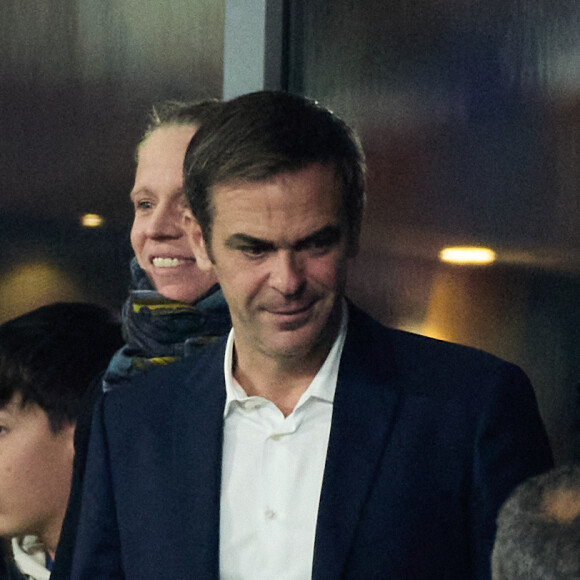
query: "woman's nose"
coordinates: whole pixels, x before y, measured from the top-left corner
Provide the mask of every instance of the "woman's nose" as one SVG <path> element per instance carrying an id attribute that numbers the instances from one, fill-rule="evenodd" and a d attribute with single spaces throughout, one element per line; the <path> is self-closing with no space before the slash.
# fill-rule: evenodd
<path id="1" fill-rule="evenodd" d="M 179 237 L 183 234 L 182 219 L 182 212 L 175 211 L 174 209 L 161 206 L 158 206 L 151 216 L 147 228 L 147 234 L 152 238 L 174 238 Z"/>

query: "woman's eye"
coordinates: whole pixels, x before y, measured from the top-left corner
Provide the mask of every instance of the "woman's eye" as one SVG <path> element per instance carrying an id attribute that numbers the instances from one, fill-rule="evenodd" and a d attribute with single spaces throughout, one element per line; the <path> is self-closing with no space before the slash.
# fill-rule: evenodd
<path id="1" fill-rule="evenodd" d="M 151 202 L 147 200 L 141 200 L 135 202 L 135 209 L 138 210 L 147 210 L 152 208 L 153 206 Z"/>

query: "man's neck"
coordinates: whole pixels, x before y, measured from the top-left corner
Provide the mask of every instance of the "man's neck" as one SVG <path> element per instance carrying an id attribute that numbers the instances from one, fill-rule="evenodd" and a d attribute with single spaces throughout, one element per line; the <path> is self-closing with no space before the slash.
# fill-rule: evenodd
<path id="1" fill-rule="evenodd" d="M 59 539 L 60 535 L 60 526 L 57 531 L 55 531 L 47 536 L 43 537 L 42 539 L 45 551 L 49 556 L 53 560 L 54 560 Z M 62 522 L 61 525 L 62 528 Z"/>
<path id="2" fill-rule="evenodd" d="M 246 344 L 242 338 L 234 334 L 234 341 L 232 357 L 232 374 L 248 396 L 260 396 L 272 402 L 287 416 L 293 411 L 300 398 L 310 385 L 327 358 L 340 331 L 344 313 L 342 303 L 338 302 L 334 316 L 329 319 L 328 330 L 318 344 L 312 346 L 308 351 L 296 352 L 287 356 L 271 353 L 255 348 L 255 344 Z"/>
<path id="3" fill-rule="evenodd" d="M 283 364 L 266 356 L 244 359 L 244 364 L 238 364 L 237 357 L 234 351 L 234 361 L 233 374 L 248 396 L 260 396 L 274 403 L 286 417 L 293 411 L 301 396 L 311 383 L 328 353 L 328 349 L 321 360 L 313 361 L 309 364 L 298 365 L 296 360 L 289 364 Z"/>

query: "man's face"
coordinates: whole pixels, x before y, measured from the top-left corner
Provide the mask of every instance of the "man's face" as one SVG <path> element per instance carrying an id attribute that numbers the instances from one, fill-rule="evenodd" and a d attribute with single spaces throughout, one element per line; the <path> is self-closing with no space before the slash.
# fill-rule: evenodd
<path id="1" fill-rule="evenodd" d="M 56 434 L 51 430 L 46 413 L 34 403 L 21 407 L 21 396 L 18 392 L 0 411 L 0 536 L 11 537 L 15 535 L 32 534 L 37 535 L 50 546 L 58 540 L 70 490 L 74 452 L 74 426 L 65 426 L 63 430 Z"/>
<path id="2" fill-rule="evenodd" d="M 193 302 L 207 291 L 215 282 L 214 274 L 206 274 L 198 268 L 182 225 L 183 214 L 188 208 L 183 188 L 182 174 L 185 151 L 196 129 L 192 126 L 167 126 L 155 130 L 140 147 L 134 187 L 131 193 L 135 214 L 131 235 L 131 242 L 138 262 L 159 293 L 170 299 L 189 303 Z"/>
<path id="3" fill-rule="evenodd" d="M 218 185 L 212 189 L 213 219 L 210 248 L 206 248 L 200 236 L 194 237 L 198 244 L 200 267 L 214 270 L 221 285 L 230 309 L 235 331 L 236 352 L 239 358 L 247 353 L 261 353 L 278 360 L 296 357 L 306 360 L 310 357 L 325 356 L 336 335 L 340 320 L 340 299 L 345 286 L 347 257 L 352 253 L 347 245 L 348 230 L 342 206 L 341 191 L 332 166 L 313 164 L 301 170 L 281 174 L 267 180 L 247 183 Z"/>

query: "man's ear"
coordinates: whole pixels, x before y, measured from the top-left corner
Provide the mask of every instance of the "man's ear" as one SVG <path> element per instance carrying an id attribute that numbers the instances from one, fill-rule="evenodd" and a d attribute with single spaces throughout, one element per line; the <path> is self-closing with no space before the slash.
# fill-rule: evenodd
<path id="1" fill-rule="evenodd" d="M 208 253 L 204 238 L 199 224 L 193 215 L 190 209 L 184 211 L 182 219 L 182 225 L 187 237 L 198 266 L 203 271 L 208 272 L 213 269 L 213 264 Z"/>

